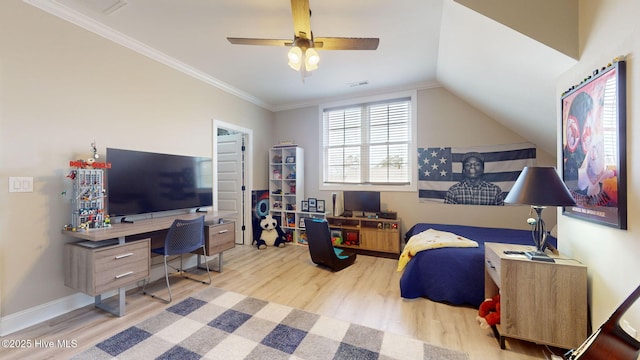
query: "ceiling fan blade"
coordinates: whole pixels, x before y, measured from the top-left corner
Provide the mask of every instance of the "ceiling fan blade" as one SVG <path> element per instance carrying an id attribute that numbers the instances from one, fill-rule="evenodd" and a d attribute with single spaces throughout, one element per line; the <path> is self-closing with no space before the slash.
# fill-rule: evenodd
<path id="1" fill-rule="evenodd" d="M 314 38 L 314 47 L 319 49 L 326 50 L 376 50 L 378 46 L 379 42 L 379 38 L 351 38 L 329 37 L 323 38 Z"/>
<path id="2" fill-rule="evenodd" d="M 292 46 L 292 40 L 288 39 L 285 40 L 281 39 L 269 39 L 247 38 L 242 38 L 226 37 L 231 44 L 250 45 L 276 46 Z"/>
<path id="3" fill-rule="evenodd" d="M 294 28 L 294 33 L 296 37 L 300 37 L 306 39 L 311 39 L 310 17 L 309 0 L 291 0 L 291 5 Z"/>

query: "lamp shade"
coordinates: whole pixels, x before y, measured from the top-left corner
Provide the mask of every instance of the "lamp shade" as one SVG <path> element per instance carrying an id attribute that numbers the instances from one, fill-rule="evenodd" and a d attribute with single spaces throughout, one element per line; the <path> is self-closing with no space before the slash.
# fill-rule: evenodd
<path id="1" fill-rule="evenodd" d="M 576 204 L 574 199 L 554 167 L 525 167 L 517 179 L 514 185 L 505 199 L 505 203 L 533 205 L 534 206 L 571 206 Z"/>

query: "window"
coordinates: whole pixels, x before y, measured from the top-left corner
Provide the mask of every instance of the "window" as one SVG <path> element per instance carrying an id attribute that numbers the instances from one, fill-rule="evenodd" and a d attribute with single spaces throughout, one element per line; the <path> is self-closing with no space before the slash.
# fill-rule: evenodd
<path id="1" fill-rule="evenodd" d="M 376 186 L 386 190 L 396 190 L 405 189 L 413 183 L 412 156 L 414 152 L 413 138 L 414 128 L 414 95 L 403 94 L 402 96 L 360 102 L 353 104 L 343 104 L 339 106 L 327 106 L 322 109 L 323 179 L 323 187 L 356 188 L 361 185 Z"/>

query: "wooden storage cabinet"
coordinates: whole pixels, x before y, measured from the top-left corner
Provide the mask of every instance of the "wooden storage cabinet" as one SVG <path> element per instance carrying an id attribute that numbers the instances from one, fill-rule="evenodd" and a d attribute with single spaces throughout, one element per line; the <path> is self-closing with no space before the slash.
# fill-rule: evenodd
<path id="1" fill-rule="evenodd" d="M 374 251 L 377 251 L 400 254 L 400 246 L 399 241 L 395 241 L 396 238 L 400 239 L 397 231 L 393 232 L 382 230 L 372 230 L 363 228 L 360 232 L 360 247 L 367 249 L 377 249 Z"/>
<path id="2" fill-rule="evenodd" d="M 506 336 L 567 349 L 576 348 L 587 338 L 587 267 L 573 260 L 554 255 L 555 263 L 532 261 L 522 256 L 505 255 L 504 250 L 523 251 L 531 251 L 535 248 L 519 245 L 491 243 L 485 243 L 485 295 L 490 298 L 500 292 L 501 310 L 501 322 L 496 328 L 501 348 L 505 348 L 504 340 Z"/>
<path id="3" fill-rule="evenodd" d="M 327 219 L 332 232 L 336 231 L 340 233 L 344 244 L 335 246 L 346 248 L 393 254 L 400 254 L 401 250 L 400 225 L 400 219 L 393 220 L 383 219 L 343 217 L 336 217 L 328 216 Z"/>
<path id="4" fill-rule="evenodd" d="M 95 296 L 109 291 L 114 290 L 144 279 L 149 276 L 150 260 L 150 238 L 129 243 L 95 248 L 90 248 L 82 246 L 77 243 L 69 243 L 65 245 L 65 285 L 89 295 Z"/>

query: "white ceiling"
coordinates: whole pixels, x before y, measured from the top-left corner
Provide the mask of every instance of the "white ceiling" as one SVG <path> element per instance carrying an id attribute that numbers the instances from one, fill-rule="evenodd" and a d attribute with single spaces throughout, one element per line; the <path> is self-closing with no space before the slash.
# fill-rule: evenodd
<path id="1" fill-rule="evenodd" d="M 319 51 L 321 58 L 319 69 L 303 81 L 300 74 L 287 67 L 287 47 L 231 45 L 225 37 L 247 37 L 285 39 L 294 38 L 290 2 L 282 0 L 24 0 L 24 1 L 270 110 L 276 111 L 316 104 L 341 98 L 441 85 L 552 155 L 556 154 L 556 108 L 555 79 L 574 64 L 575 60 L 451 0 L 310 0 L 312 30 L 315 37 L 379 37 L 380 45 L 376 51 Z M 349 85 L 362 82 L 369 84 L 355 87 Z"/>

